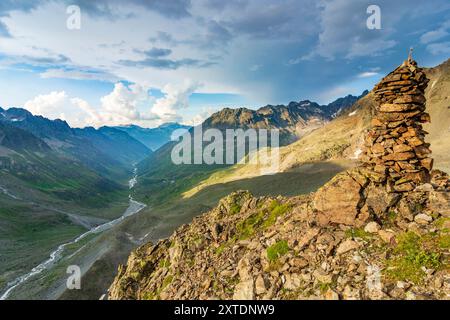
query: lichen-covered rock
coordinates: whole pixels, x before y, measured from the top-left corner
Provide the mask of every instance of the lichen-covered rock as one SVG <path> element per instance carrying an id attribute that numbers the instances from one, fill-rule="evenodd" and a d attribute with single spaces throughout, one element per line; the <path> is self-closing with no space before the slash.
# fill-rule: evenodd
<path id="1" fill-rule="evenodd" d="M 434 191 L 430 192 L 430 206 L 431 210 L 437 212 L 443 216 L 449 218 L 450 216 L 450 192 L 442 191 Z"/>
<path id="2" fill-rule="evenodd" d="M 373 213 L 378 216 L 383 216 L 387 212 L 389 208 L 395 205 L 401 198 L 400 194 L 391 192 L 387 192 L 386 188 L 376 186 L 372 184 L 367 188 L 365 189 L 366 199 L 366 204 Z"/>

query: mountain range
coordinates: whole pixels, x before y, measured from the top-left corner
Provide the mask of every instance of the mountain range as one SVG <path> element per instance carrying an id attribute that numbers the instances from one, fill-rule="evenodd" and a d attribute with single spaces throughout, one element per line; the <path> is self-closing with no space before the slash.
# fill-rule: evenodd
<path id="1" fill-rule="evenodd" d="M 5 248 L 11 248 L 6 261 L 0 263 L 7 272 L 0 276 L 0 285 L 21 271 L 23 267 L 35 265 L 52 245 L 79 234 L 86 227 L 116 218 L 124 209 L 128 196 L 126 181 L 130 178 L 134 165 L 138 167 L 139 179 L 134 196 L 151 204 L 160 205 L 176 197 L 210 175 L 214 170 L 221 170 L 224 166 L 174 166 L 170 159 L 170 151 L 177 138 L 172 136 L 174 130 L 187 131 L 193 128 L 175 123 L 168 123 L 156 128 L 143 128 L 134 125 L 113 127 L 87 128 L 71 128 L 65 121 L 48 119 L 34 115 L 22 108 L 0 108 L 0 171 L 1 183 L 0 202 L 2 206 L 0 213 L 3 219 L 0 225 L 5 237 L 0 239 Z M 203 123 L 204 128 L 252 128 L 281 129 L 283 145 L 298 139 L 307 132 L 315 129 L 332 120 L 338 110 L 350 107 L 360 97 L 348 96 L 325 106 L 309 101 L 292 102 L 287 105 L 267 106 L 254 110 L 242 108 L 234 109 L 225 109 L 214 114 Z M 32 233 L 26 240 L 14 231 L 28 228 L 33 225 L 44 233 L 53 230 L 56 238 Z M 37 242 L 41 243 L 40 249 L 29 255 L 26 264 L 20 256 Z M 131 248 L 127 244 L 122 252 L 127 252 Z M 52 213 L 43 215 L 50 208 Z M 16 252 L 12 248 L 24 248 Z M 49 230 L 49 225 L 56 226 Z"/>
<path id="2" fill-rule="evenodd" d="M 50 120 L 44 117 L 34 115 L 22 108 L 0 109 L 0 243 L 3 249 L 0 254 L 0 288 L 26 270 L 39 264 L 49 252 L 61 243 L 73 238 L 90 229 L 121 216 L 129 204 L 129 190 L 128 181 L 133 175 L 134 165 L 151 154 L 152 150 L 126 132 L 115 127 L 87 128 L 71 128 L 64 120 Z M 170 141 L 170 134 L 163 135 L 158 132 L 147 131 L 141 136 L 160 145 Z M 162 127 L 167 132 L 177 124 Z"/>
<path id="3" fill-rule="evenodd" d="M 367 90 L 359 96 L 350 95 L 336 100 L 327 105 L 323 105 L 307 100 L 296 102 L 291 102 L 286 105 L 267 105 L 255 110 L 244 108 L 229 109 L 225 108 L 211 115 L 201 125 L 204 131 L 210 128 L 222 130 L 229 129 L 278 129 L 280 133 L 280 145 L 287 146 L 331 121 L 339 114 L 344 112 L 358 101 L 367 95 Z M 154 205 L 178 196 L 181 190 L 193 187 L 216 172 L 220 173 L 230 165 L 223 164 L 211 165 L 191 165 L 187 164 L 175 165 L 171 160 L 171 151 L 177 142 L 173 141 L 166 144 L 138 164 L 140 182 L 135 191 L 143 201 L 150 205 Z"/>
<path id="4" fill-rule="evenodd" d="M 183 125 L 176 123 L 167 123 L 155 128 L 143 128 L 135 125 L 121 126 L 113 127 L 125 132 L 130 136 L 134 138 L 142 143 L 148 148 L 154 151 L 161 147 L 167 142 L 173 140 L 177 138 L 176 136 L 172 136 L 174 131 L 181 129 L 181 131 L 190 129 L 190 126 Z"/>

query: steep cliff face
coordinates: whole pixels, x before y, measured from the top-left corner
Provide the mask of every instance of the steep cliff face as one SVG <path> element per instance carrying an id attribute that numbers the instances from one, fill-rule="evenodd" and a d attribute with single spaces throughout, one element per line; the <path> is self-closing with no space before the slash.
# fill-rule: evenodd
<path id="1" fill-rule="evenodd" d="M 176 230 L 171 237 L 156 244 L 144 245 L 131 254 L 126 266 L 122 266 L 108 293 L 111 299 L 430 299 L 447 299 L 450 295 L 449 271 L 450 225 L 450 181 L 448 175 L 438 170 L 431 171 L 431 165 L 420 161 L 427 158 L 428 152 L 419 153 L 411 144 L 421 142 L 416 147 L 424 144 L 425 131 L 417 135 L 405 135 L 408 131 L 421 130 L 419 123 L 423 115 L 423 87 L 416 93 L 403 89 L 412 85 L 407 79 L 400 80 L 396 88 L 388 91 L 391 100 L 375 99 L 375 118 L 387 120 L 374 123 L 374 129 L 368 134 L 365 164 L 339 174 L 312 195 L 287 198 L 256 198 L 244 191 L 236 192 L 221 200 L 216 208 Z M 411 147 L 409 161 L 395 157 L 403 152 L 397 145 Z M 409 76 L 417 77 L 418 87 L 425 77 L 410 69 L 414 64 L 409 61 Z M 405 161 L 415 168 L 396 170 Z M 400 111 L 383 111 L 388 103 L 391 108 L 407 108 Z M 426 170 L 426 177 L 415 179 L 415 173 Z M 395 138 L 391 132 L 403 127 Z M 384 166 L 384 171 L 378 170 L 378 166 Z M 415 109 L 420 111 L 410 116 Z M 379 135 L 372 140 L 374 133 Z"/>

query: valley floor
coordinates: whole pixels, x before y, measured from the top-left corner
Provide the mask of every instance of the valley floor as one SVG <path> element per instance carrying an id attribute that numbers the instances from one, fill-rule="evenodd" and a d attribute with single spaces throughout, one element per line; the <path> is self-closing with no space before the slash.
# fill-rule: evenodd
<path id="1" fill-rule="evenodd" d="M 0 246 L 0 298 L 39 298 L 38 291 L 46 289 L 46 282 L 50 283 L 54 280 L 45 280 L 47 270 L 53 268 L 56 262 L 63 257 L 73 253 L 95 237 L 95 233 L 99 232 L 107 227 L 116 217 L 120 217 L 128 206 L 127 199 L 119 196 L 109 207 L 96 209 L 81 208 L 74 203 L 58 201 L 32 189 L 21 189 L 21 183 L 13 184 L 14 180 L 10 177 L 2 176 L 2 186 L 0 190 Z M 31 289 L 26 285 L 29 281 L 37 286 Z"/>

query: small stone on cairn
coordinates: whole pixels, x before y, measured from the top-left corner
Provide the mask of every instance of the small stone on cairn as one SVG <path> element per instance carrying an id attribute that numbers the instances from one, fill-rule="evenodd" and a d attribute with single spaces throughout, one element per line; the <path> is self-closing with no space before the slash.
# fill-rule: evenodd
<path id="1" fill-rule="evenodd" d="M 425 100 L 424 92 L 428 82 L 425 74 L 412 58 L 410 53 L 408 59 L 401 65 L 383 79 L 374 87 L 374 94 L 377 105 L 372 123 L 373 127 L 366 137 L 366 150 L 363 158 L 364 166 L 369 169 L 369 177 L 373 182 L 386 184 L 389 192 L 405 192 L 412 191 L 416 186 L 430 181 L 430 173 L 433 163 L 433 159 L 429 157 L 430 151 L 429 144 L 424 141 L 426 133 L 423 129 L 422 124 L 430 121 L 429 114 L 425 112 Z"/>

